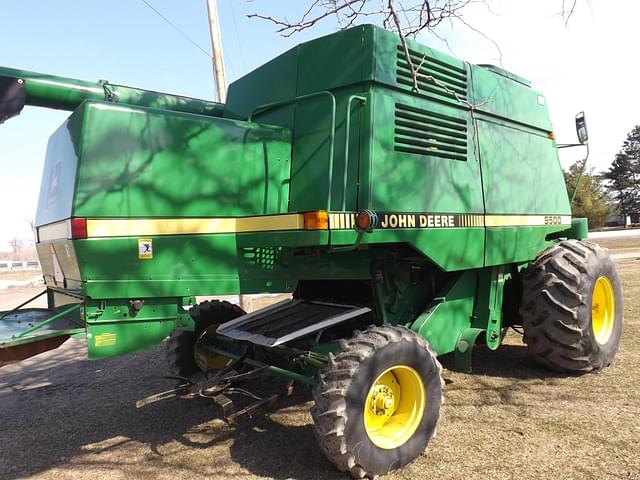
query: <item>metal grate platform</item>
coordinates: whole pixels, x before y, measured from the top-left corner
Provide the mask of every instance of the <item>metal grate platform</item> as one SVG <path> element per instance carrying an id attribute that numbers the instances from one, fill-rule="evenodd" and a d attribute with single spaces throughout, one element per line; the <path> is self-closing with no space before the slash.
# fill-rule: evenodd
<path id="1" fill-rule="evenodd" d="M 243 316 L 218 326 L 217 333 L 236 340 L 248 341 L 254 344 L 271 347 L 291 341 L 370 312 L 370 308 L 347 305 L 335 304 L 317 301 L 295 300 L 287 300 L 261 310 Z"/>

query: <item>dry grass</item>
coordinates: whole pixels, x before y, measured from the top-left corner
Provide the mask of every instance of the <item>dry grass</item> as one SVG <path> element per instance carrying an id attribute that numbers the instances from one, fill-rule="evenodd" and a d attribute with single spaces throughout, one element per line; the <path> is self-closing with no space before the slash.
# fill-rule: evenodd
<path id="1" fill-rule="evenodd" d="M 191 479 L 195 477 L 217 479 L 345 479 L 322 458 L 311 431 L 310 395 L 303 387 L 270 417 L 233 428 L 218 420 L 211 406 L 206 401 L 168 400 L 135 410 L 135 401 L 167 387 L 167 381 L 156 379 L 165 372 L 162 346 L 140 354 L 94 362 L 85 361 L 82 344 L 70 342 L 58 350 L 0 369 L 0 476 L 4 479 L 28 478 L 43 479 Z M 424 456 L 406 468 L 384 478 L 395 479 L 501 479 L 538 480 L 593 479 L 640 480 L 640 354 L 637 345 L 640 340 L 640 261 L 621 263 L 619 269 L 625 293 L 625 327 L 621 347 L 614 363 L 602 373 L 567 377 L 551 375 L 531 362 L 517 334 L 509 337 L 507 345 L 495 352 L 479 349 L 474 360 L 475 374 L 464 374 L 445 369 L 445 402 L 437 436 Z"/>
<path id="2" fill-rule="evenodd" d="M 38 270 L 25 270 L 23 271 L 14 271 L 0 272 L 0 280 L 5 280 L 20 281 L 29 280 L 33 279 L 42 275 L 42 273 Z"/>
<path id="3" fill-rule="evenodd" d="M 640 237 L 636 236 L 636 237 L 603 238 L 601 238 L 592 240 L 604 247 L 608 248 L 617 253 L 624 251 L 630 251 L 632 250 L 637 251 L 640 247 Z"/>
<path id="4" fill-rule="evenodd" d="M 429 454 L 396 478 L 410 477 L 428 468 L 430 478 L 453 479 L 462 476 L 473 478 L 570 479 L 640 479 L 640 458 L 638 447 L 640 435 L 640 354 L 636 346 L 640 338 L 640 307 L 634 300 L 640 297 L 640 266 L 638 262 L 627 262 L 619 266 L 625 293 L 625 329 L 620 350 L 613 365 L 599 374 L 563 377 L 551 375 L 531 362 L 519 338 L 511 336 L 506 346 L 496 352 L 484 352 L 476 357 L 476 374 L 470 375 L 447 371 L 446 402 L 438 436 L 429 449 Z"/>

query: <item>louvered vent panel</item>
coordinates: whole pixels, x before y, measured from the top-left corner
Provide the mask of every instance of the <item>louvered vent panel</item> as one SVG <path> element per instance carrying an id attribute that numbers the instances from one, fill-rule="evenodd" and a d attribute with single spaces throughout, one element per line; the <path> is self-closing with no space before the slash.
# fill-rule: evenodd
<path id="1" fill-rule="evenodd" d="M 419 73 L 418 80 L 419 93 L 425 95 L 430 94 L 457 100 L 467 100 L 467 76 L 466 69 L 446 63 L 433 57 L 423 54 L 413 50 L 409 50 L 411 61 Z M 407 61 L 403 47 L 399 44 L 397 52 L 397 75 L 396 80 L 399 86 L 409 90 L 413 88 L 411 70 Z"/>
<path id="2" fill-rule="evenodd" d="M 394 150 L 401 152 L 432 156 L 455 160 L 466 161 L 467 157 L 467 124 L 465 120 L 401 104 L 396 104 L 395 113 Z"/>

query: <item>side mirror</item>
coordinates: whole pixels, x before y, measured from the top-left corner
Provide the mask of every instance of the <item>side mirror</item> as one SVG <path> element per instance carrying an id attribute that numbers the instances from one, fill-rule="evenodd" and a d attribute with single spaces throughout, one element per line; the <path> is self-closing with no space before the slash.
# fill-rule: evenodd
<path id="1" fill-rule="evenodd" d="M 576 116 L 575 120 L 577 136 L 580 144 L 585 144 L 588 140 L 588 133 L 587 129 L 585 116 L 584 112 L 579 112 Z"/>

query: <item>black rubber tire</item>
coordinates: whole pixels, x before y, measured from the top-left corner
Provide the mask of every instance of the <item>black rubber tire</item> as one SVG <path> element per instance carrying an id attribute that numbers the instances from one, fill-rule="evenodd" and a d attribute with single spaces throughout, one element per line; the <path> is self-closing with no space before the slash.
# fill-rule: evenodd
<path id="1" fill-rule="evenodd" d="M 168 363 L 171 374 L 183 377 L 188 377 L 201 371 L 194 358 L 194 348 L 196 341 L 204 330 L 211 325 L 224 323 L 245 314 L 240 307 L 227 301 L 212 300 L 203 302 L 192 307 L 189 311 L 189 315 L 195 320 L 195 331 L 174 331 L 166 342 Z"/>
<path id="2" fill-rule="evenodd" d="M 441 376 L 442 367 L 424 339 L 405 327 L 382 326 L 369 328 L 363 332 L 356 331 L 350 340 L 341 340 L 339 352 L 330 355 L 329 363 L 320 373 L 319 383 L 313 390 L 315 405 L 311 411 L 314 422 L 314 432 L 326 457 L 342 471 L 349 472 L 353 478 L 375 477 L 404 466 L 422 454 L 435 433 L 443 400 L 442 395 L 444 383 Z M 426 404 L 421 421 L 416 431 L 405 443 L 394 449 L 383 449 L 376 446 L 370 439 L 364 427 L 364 405 L 371 386 L 382 372 L 396 365 L 411 366 L 420 375 L 426 394 Z"/>
<path id="3" fill-rule="evenodd" d="M 602 369 L 611 363 L 618 349 L 623 326 L 623 295 L 615 264 L 606 249 L 587 241 L 567 240 L 558 243 L 541 253 L 538 257 L 525 271 L 523 277 L 523 303 L 520 311 L 523 319 L 524 341 L 537 361 L 553 370 L 576 373 Z M 606 277 L 613 288 L 615 310 L 614 321 L 609 339 L 603 345 L 597 341 L 592 326 L 592 298 L 595 284 L 600 276 Z"/>
<path id="4" fill-rule="evenodd" d="M 502 324 L 503 327 L 520 326 L 522 325 L 522 317 L 520 313 L 520 309 L 522 305 L 523 289 L 522 280 L 520 275 L 516 273 L 512 273 L 512 275 L 505 283 L 503 293 L 503 300 L 502 311 L 503 315 Z"/>

